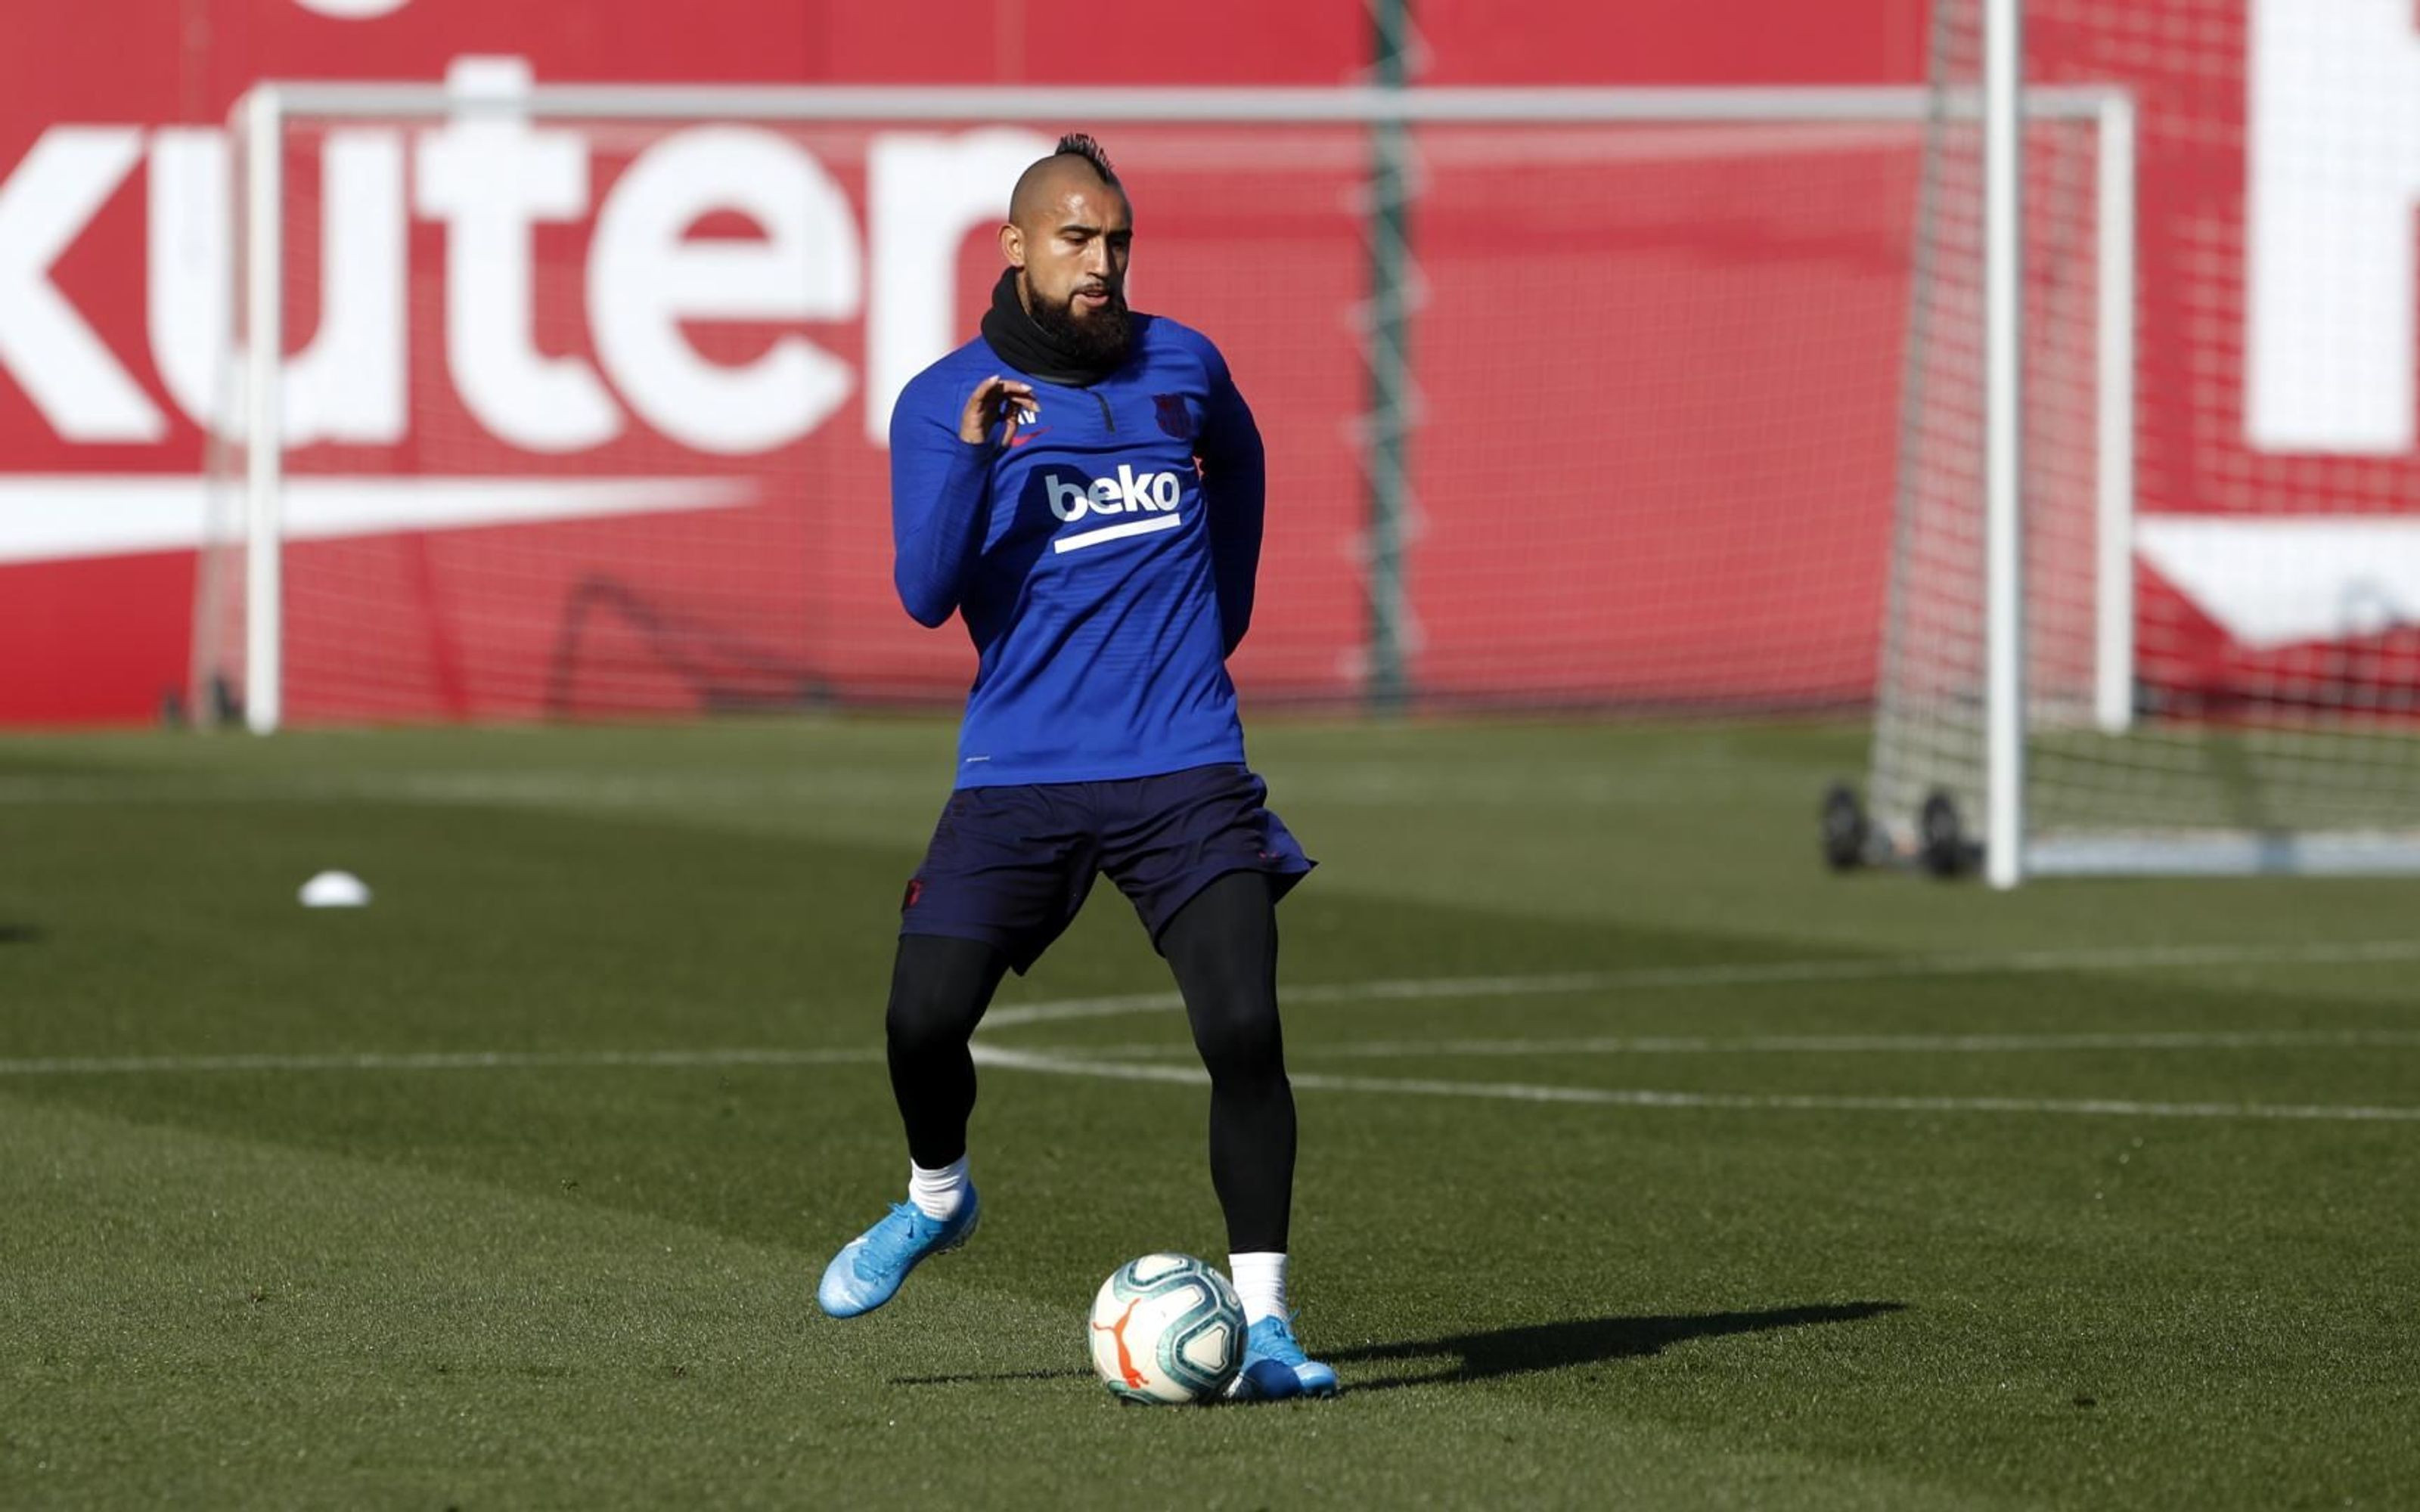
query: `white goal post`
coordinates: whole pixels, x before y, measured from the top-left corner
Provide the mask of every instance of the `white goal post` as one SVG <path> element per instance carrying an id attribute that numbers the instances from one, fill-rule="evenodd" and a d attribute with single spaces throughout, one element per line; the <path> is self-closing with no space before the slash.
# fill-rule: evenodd
<path id="1" fill-rule="evenodd" d="M 289 718 L 286 496 L 291 465 L 279 398 L 290 277 L 287 136 L 299 127 L 363 122 L 428 124 L 491 114 L 575 122 L 1007 125 L 1294 126 L 1366 131 L 1377 142 L 1382 127 L 1897 128 L 1918 132 L 1931 123 L 1983 120 L 1983 92 L 1918 86 L 1604 88 L 1111 88 L 1071 96 L 1063 89 L 625 85 L 534 84 L 511 85 L 275 83 L 258 85 L 239 105 L 234 123 L 241 147 L 241 320 L 245 445 L 242 450 L 240 661 L 225 646 L 222 664 L 238 667 L 246 723 L 266 733 Z M 2134 310 L 2134 110 L 2124 89 L 2089 85 L 2031 88 L 2023 100 L 2024 120 L 2073 132 L 2094 167 L 2098 208 L 2087 255 L 2098 292 L 2088 344 L 2095 354 L 2093 461 L 2098 520 L 2095 705 L 2101 729 L 2122 731 L 2132 711 Z M 1380 413 L 1362 441 L 1373 518 L 1412 509 L 1402 448 L 1404 421 Z M 1373 588 L 1373 640 L 1418 636 L 1401 606 Z M 1418 273 L 1378 262 L 1373 279 L 1417 281 Z M 1881 558 L 1888 544 L 1878 538 L 1843 548 Z M 1373 367 L 1391 359 L 1383 333 L 1371 346 Z M 1873 330 L 1873 344 L 1892 343 L 1888 329 Z"/>
<path id="2" fill-rule="evenodd" d="M 2402 109 L 2420 53 L 2407 9 L 2386 0 L 2210 6 L 2198 0 L 1942 0 L 1933 8 L 1929 78 L 1937 97 L 1983 96 L 1981 126 L 1938 125 L 1928 145 L 1918 214 L 1891 584 L 1865 804 L 1836 789 L 1825 830 L 1833 862 L 1916 859 L 1944 874 L 1978 867 L 1996 887 L 2055 875 L 2392 874 L 2420 872 L 2419 457 L 2392 371 L 2410 367 L 2411 322 L 2394 317 L 2410 282 L 2409 173 L 2420 116 Z M 2101 174 L 2024 121 L 2040 94 L 2082 79 L 2134 87 L 2133 129 L 2105 138 Z M 2118 307 L 2146 333 L 2126 429 L 2106 430 L 2113 364 L 2076 339 L 2095 301 L 2099 340 L 2116 342 Z M 2107 197 L 2122 183 L 2138 200 L 2128 241 L 2140 273 L 2091 274 L 2076 249 L 2127 214 Z M 2107 482 L 2118 468 L 2133 474 L 2126 508 L 2114 508 Z M 2094 411 L 2105 426 L 2088 453 L 2081 439 Z"/>

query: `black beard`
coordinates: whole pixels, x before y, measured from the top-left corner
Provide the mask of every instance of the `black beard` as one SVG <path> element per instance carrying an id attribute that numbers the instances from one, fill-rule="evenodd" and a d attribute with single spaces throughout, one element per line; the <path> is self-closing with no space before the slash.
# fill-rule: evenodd
<path id="1" fill-rule="evenodd" d="M 1029 285 L 1029 315 L 1049 342 L 1080 365 L 1110 370 L 1123 363 L 1132 337 L 1130 313 L 1122 294 L 1112 294 L 1108 303 L 1081 319 L 1073 314 L 1073 297 L 1053 305 Z"/>

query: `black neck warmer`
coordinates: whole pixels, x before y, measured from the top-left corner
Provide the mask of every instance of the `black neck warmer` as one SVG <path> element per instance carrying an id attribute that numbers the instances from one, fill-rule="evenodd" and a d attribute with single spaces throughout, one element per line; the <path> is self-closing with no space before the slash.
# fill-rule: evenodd
<path id="1" fill-rule="evenodd" d="M 1017 295 L 1015 268 L 1004 269 L 993 290 L 991 303 L 981 321 L 981 335 L 1002 358 L 1024 374 L 1052 384 L 1081 387 L 1098 382 L 1121 367 L 1135 346 L 1130 338 L 1125 350 L 1106 364 L 1068 350 L 1034 321 Z M 1131 314 L 1129 318 L 1138 332 L 1144 316 Z"/>

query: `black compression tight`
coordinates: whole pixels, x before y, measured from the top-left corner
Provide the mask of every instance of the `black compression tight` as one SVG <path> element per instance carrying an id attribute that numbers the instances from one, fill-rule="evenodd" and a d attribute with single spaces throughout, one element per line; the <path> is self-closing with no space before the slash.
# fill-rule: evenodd
<path id="1" fill-rule="evenodd" d="M 948 936 L 908 934 L 899 941 L 885 1026 L 889 1071 L 914 1164 L 930 1170 L 951 1165 L 966 1153 L 967 1124 L 976 1100 L 976 1077 L 968 1044 L 1006 968 L 1006 958 L 989 944 Z"/>
<path id="2" fill-rule="evenodd" d="M 1233 1253 L 1285 1252 L 1296 1147 L 1296 1114 L 1285 1069 L 1276 991 L 1278 943 L 1274 902 L 1266 878 L 1256 872 L 1234 872 L 1221 876 L 1190 900 L 1164 928 L 1158 941 L 1185 1000 L 1194 1040 L 1212 1082 L 1209 1136 L 1211 1172 Z"/>
<path id="3" fill-rule="evenodd" d="M 1296 1137 L 1295 1112 L 1284 1068 L 1275 985 L 1277 945 L 1274 902 L 1264 876 L 1239 871 L 1216 879 L 1178 911 L 1157 940 L 1184 997 L 1197 1047 L 1211 1076 L 1210 1160 L 1213 1182 L 1225 1216 L 1231 1252 L 1285 1251 Z M 967 1044 L 1007 966 L 1000 951 L 980 942 L 933 935 L 907 935 L 900 942 L 885 1027 L 892 1080 L 914 1162 L 929 1169 L 950 1165 L 966 1153 L 966 1132 L 976 1096 L 975 1072 Z"/>

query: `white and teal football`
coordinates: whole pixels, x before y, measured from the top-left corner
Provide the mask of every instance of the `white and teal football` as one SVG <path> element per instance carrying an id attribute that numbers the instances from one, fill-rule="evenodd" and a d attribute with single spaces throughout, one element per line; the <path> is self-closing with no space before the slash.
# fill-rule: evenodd
<path id="1" fill-rule="evenodd" d="M 1227 1277 L 1202 1259 L 1176 1254 L 1151 1254 L 1133 1260 L 1115 1271 L 1099 1288 L 1092 1311 L 1088 1335 L 1094 1364 L 1103 1382 L 1121 1398 L 1142 1403 L 1179 1404 L 1210 1400 L 1223 1392 L 1240 1366 L 1246 1334 L 1241 1302 Z"/>

